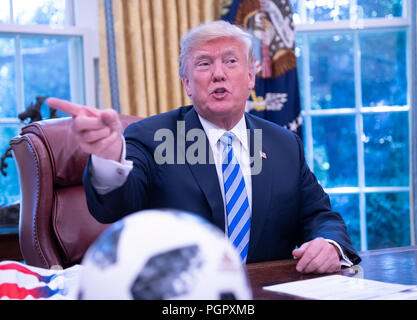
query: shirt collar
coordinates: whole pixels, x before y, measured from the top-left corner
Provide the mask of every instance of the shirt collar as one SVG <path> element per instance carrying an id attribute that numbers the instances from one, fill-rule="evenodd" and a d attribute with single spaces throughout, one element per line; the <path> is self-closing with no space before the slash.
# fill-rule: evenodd
<path id="1" fill-rule="evenodd" d="M 220 128 L 211 122 L 205 119 L 198 114 L 199 119 L 207 136 L 212 149 L 216 146 L 220 138 L 227 130 Z M 238 139 L 245 150 L 248 150 L 247 135 L 245 118 L 244 114 L 239 121 L 229 132 L 232 132 Z"/>

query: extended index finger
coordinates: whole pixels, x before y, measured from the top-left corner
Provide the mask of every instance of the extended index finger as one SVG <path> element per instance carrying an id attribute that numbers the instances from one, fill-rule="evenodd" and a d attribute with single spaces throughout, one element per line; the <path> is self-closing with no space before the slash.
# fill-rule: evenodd
<path id="1" fill-rule="evenodd" d="M 69 115 L 73 116 L 77 116 L 81 114 L 83 112 L 87 114 L 88 116 L 99 117 L 100 115 L 99 111 L 95 109 L 69 102 L 69 101 L 56 98 L 48 98 L 47 100 L 47 104 L 51 107 L 55 109 L 59 110 Z"/>

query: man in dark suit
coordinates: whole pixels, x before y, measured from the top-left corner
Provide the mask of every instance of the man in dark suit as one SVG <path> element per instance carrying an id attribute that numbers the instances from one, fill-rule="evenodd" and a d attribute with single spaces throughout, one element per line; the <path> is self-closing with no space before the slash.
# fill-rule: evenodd
<path id="1" fill-rule="evenodd" d="M 90 212 L 98 221 L 109 223 L 138 210 L 153 208 L 172 208 L 189 211 L 205 218 L 227 233 L 246 263 L 291 258 L 299 259 L 297 270 L 301 272 L 325 273 L 339 271 L 342 265 L 351 265 L 361 261 L 352 246 L 343 220 L 339 214 L 331 210 L 329 199 L 306 164 L 300 139 L 290 131 L 244 112 L 248 95 L 255 82 L 255 76 L 250 35 L 225 21 L 216 21 L 192 29 L 181 41 L 180 74 L 185 90 L 193 102 L 193 106 L 187 106 L 142 120 L 129 126 L 123 134 L 117 115 L 113 110 L 100 111 L 53 98 L 48 100 L 49 105 L 74 116 L 73 129 L 84 151 L 92 154 L 85 171 L 84 182 Z"/>

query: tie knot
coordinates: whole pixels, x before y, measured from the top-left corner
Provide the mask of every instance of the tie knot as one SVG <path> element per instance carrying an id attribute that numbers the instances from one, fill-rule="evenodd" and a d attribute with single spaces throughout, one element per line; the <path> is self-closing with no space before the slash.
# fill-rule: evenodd
<path id="1" fill-rule="evenodd" d="M 221 143 L 223 143 L 223 145 L 231 147 L 230 146 L 232 145 L 232 141 L 234 137 L 234 134 L 226 131 L 220 138 Z"/>

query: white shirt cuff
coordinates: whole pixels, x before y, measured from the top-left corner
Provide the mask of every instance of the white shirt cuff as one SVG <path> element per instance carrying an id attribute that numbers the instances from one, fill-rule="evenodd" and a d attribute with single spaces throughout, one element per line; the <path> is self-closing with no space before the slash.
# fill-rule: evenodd
<path id="1" fill-rule="evenodd" d="M 325 240 L 334 245 L 338 248 L 340 253 L 341 253 L 341 257 L 340 262 L 342 266 L 346 266 L 349 267 L 353 266 L 353 264 L 346 256 L 338 243 L 333 240 L 329 239 L 327 239 Z"/>
<path id="2" fill-rule="evenodd" d="M 123 139 L 122 154 L 121 159 L 121 163 L 116 161 L 102 158 L 95 155 L 91 155 L 91 176 L 92 174 L 91 182 L 93 186 L 96 190 L 98 194 L 102 195 L 114 190 L 123 185 L 126 181 L 129 174 L 133 167 L 133 162 L 125 159 L 126 151 L 126 147 L 124 137 Z"/>

